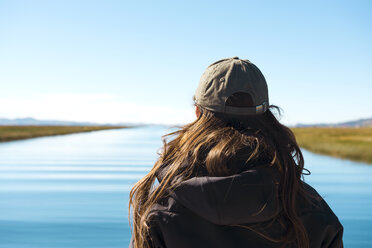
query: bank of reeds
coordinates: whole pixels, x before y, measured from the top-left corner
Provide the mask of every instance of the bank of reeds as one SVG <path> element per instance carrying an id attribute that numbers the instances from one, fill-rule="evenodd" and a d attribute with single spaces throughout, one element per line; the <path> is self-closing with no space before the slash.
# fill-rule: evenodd
<path id="1" fill-rule="evenodd" d="M 126 126 L 0 126 L 0 142 L 32 138 L 36 137 L 47 136 L 60 135 L 84 132 L 112 129 L 127 128 Z"/>
<path id="2" fill-rule="evenodd" d="M 372 127 L 352 128 L 309 127 L 304 127 L 302 128 L 292 128 L 293 131 L 300 146 L 312 152 L 357 161 L 364 162 L 372 164 Z M 112 129 L 127 128 L 127 126 L 0 126 L 0 142 L 24 139 L 45 136 L 59 135 L 93 131 Z"/>
<path id="3" fill-rule="evenodd" d="M 372 127 L 350 128 L 311 127 L 305 127 L 303 128 L 292 128 L 293 131 L 300 146 L 312 152 L 342 158 L 368 163 L 372 164 Z"/>

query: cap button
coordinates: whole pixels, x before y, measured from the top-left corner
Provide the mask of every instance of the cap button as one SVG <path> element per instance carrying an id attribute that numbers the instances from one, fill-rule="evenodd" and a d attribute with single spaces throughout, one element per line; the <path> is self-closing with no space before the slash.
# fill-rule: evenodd
<path id="1" fill-rule="evenodd" d="M 236 56 L 234 57 L 232 58 L 234 59 L 238 59 L 240 58 Z"/>

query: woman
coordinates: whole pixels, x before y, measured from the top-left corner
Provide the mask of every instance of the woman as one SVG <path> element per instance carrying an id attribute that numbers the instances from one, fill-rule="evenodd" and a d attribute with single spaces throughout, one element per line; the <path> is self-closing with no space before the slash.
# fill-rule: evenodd
<path id="1" fill-rule="evenodd" d="M 178 130 L 162 137 L 164 145 L 159 158 L 152 169 L 146 176 L 136 183 L 130 193 L 129 211 L 133 207 L 133 229 L 130 247 L 174 247 L 178 248 L 191 247 L 342 247 L 343 226 L 327 204 L 314 189 L 303 181 L 304 160 L 300 149 L 291 130 L 278 122 L 272 111 L 279 108 L 269 104 L 267 84 L 260 70 L 249 61 L 234 57 L 217 61 L 209 66 L 201 77 L 196 93 L 193 97 L 196 115 L 195 121 L 182 127 Z M 175 135 L 173 140 L 166 142 L 165 137 Z M 159 183 L 154 186 L 155 178 Z"/>

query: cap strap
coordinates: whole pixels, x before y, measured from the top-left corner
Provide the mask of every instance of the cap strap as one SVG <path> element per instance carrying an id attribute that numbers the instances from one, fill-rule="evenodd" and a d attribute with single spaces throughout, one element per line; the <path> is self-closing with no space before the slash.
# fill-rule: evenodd
<path id="1" fill-rule="evenodd" d="M 225 106 L 225 113 L 227 114 L 246 115 L 254 115 L 264 113 L 267 109 L 267 104 L 265 101 L 263 104 L 253 107 L 241 107 Z"/>

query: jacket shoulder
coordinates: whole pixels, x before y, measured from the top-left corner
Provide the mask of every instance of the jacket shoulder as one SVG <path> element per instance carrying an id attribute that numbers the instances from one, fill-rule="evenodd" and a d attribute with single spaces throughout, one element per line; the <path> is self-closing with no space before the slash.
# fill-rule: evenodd
<path id="1" fill-rule="evenodd" d="M 169 223 L 173 219 L 177 219 L 177 217 L 180 214 L 177 212 L 178 206 L 172 197 L 167 197 L 154 204 L 151 209 L 148 216 L 149 236 L 150 242 L 154 248 L 164 248 L 166 247 L 164 234 L 163 231 L 166 230 Z"/>
<path id="2" fill-rule="evenodd" d="M 336 248 L 343 247 L 343 243 L 342 239 L 343 235 L 343 226 L 339 219 L 322 196 L 311 186 L 303 181 L 304 190 L 310 194 L 309 200 L 301 199 L 299 204 L 300 214 L 302 220 L 305 226 L 308 231 L 309 237 L 311 242 L 318 244 L 316 245 L 312 245 L 311 247 L 319 247 L 318 245 L 322 245 L 320 247 L 329 247 Z"/>

